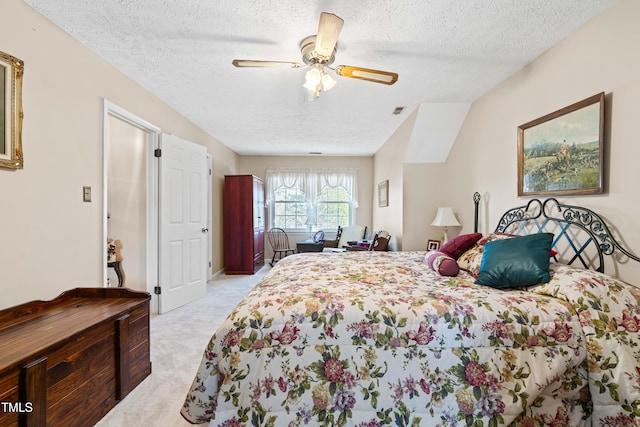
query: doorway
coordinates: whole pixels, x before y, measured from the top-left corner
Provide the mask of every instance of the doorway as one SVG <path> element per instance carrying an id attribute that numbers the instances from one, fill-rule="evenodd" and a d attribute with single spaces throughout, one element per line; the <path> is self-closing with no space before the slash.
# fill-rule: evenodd
<path id="1" fill-rule="evenodd" d="M 109 116 L 107 124 L 109 132 L 108 146 L 107 195 L 107 230 L 108 240 L 114 252 L 109 260 L 113 267 L 107 269 L 107 286 L 123 286 L 138 291 L 147 291 L 146 266 L 146 186 L 147 182 L 146 169 L 146 154 L 145 147 L 147 134 L 142 130 L 116 117 Z M 116 269 L 122 272 L 118 275 Z"/>
<path id="2" fill-rule="evenodd" d="M 124 287 L 151 293 L 152 313 L 164 313 L 205 295 L 211 256 L 212 243 L 209 231 L 211 224 L 211 158 L 206 151 L 206 147 L 173 136 L 161 133 L 160 129 L 115 105 L 104 100 L 103 166 L 103 240 L 105 247 L 103 254 L 103 286 L 117 286 L 124 281 Z M 111 240 L 119 248 L 121 275 L 110 269 L 109 257 L 106 243 Z"/>
<path id="3" fill-rule="evenodd" d="M 152 310 L 157 313 L 157 299 L 153 293 L 154 287 L 158 280 L 158 169 L 153 154 L 159 143 L 160 129 L 110 102 L 104 100 L 103 135 L 103 242 L 114 239 L 122 258 L 121 265 L 125 287 L 140 291 L 152 293 Z M 106 246 L 103 255 L 103 286 L 118 287 L 118 279 L 114 269 L 107 267 L 108 257 Z"/>

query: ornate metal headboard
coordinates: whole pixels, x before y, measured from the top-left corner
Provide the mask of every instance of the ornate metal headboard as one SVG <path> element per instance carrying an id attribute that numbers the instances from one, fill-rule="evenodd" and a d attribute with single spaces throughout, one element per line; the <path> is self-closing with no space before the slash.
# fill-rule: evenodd
<path id="1" fill-rule="evenodd" d="M 640 258 L 628 251 L 615 239 L 603 218 L 594 212 L 584 207 L 562 204 L 554 198 L 549 198 L 545 200 L 532 199 L 525 205 L 510 209 L 502 215 L 495 230 L 497 232 L 522 235 L 543 232 L 549 232 L 554 233 L 553 249 L 557 252 L 556 260 L 570 265 L 578 261 L 585 268 L 590 268 L 604 273 L 604 255 L 611 256 L 617 251 L 630 259 L 640 262 Z"/>

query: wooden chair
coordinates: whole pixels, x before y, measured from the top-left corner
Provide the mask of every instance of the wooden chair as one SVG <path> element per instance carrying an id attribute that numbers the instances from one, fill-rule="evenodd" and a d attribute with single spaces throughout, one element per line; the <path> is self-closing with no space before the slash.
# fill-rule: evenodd
<path id="1" fill-rule="evenodd" d="M 372 241 L 370 250 L 375 251 L 387 251 L 388 249 L 389 243 L 391 236 L 387 231 L 381 230 L 383 231 L 378 232 Z"/>
<path id="2" fill-rule="evenodd" d="M 287 233 L 281 228 L 271 228 L 267 233 L 267 237 L 273 251 L 273 255 L 270 264 L 272 267 L 274 263 L 290 254 L 295 254 L 295 248 L 292 248 L 290 245 Z M 278 258 L 276 261 L 276 256 Z"/>
<path id="3" fill-rule="evenodd" d="M 338 225 L 338 230 L 336 234 L 336 236 L 334 240 L 329 240 L 323 239 L 323 244 L 324 248 L 336 248 L 338 247 L 338 243 L 340 239 L 342 231 L 342 227 Z"/>

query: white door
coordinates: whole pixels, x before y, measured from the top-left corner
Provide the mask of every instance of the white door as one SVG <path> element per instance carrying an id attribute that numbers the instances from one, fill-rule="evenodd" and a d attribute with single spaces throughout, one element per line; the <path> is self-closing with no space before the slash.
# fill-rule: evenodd
<path id="1" fill-rule="evenodd" d="M 207 200 L 206 194 L 208 175 L 206 147 L 183 140 L 171 135 L 161 134 L 160 178 L 160 209 L 159 292 L 159 313 L 164 313 L 206 295 L 207 275 Z"/>

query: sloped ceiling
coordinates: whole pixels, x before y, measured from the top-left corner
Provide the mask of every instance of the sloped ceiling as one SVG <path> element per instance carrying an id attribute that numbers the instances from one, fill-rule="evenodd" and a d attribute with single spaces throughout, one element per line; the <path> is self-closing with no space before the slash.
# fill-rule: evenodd
<path id="1" fill-rule="evenodd" d="M 405 157 L 405 163 L 438 163 L 445 162 L 449 152 L 455 141 L 471 105 L 470 103 L 422 103 L 419 108 L 413 130 Z"/>
<path id="2" fill-rule="evenodd" d="M 238 153 L 249 155 L 306 155 L 311 151 L 330 155 L 373 155 L 414 109 L 425 103 L 434 115 L 437 104 L 442 106 L 441 117 L 452 104 L 469 104 L 613 4 L 616 0 L 365 0 L 335 1 L 237 0 L 23 0 L 32 7 L 213 136 Z M 304 69 L 270 68 L 233 68 L 233 58 L 296 61 L 301 62 L 299 44 L 302 39 L 317 32 L 319 14 L 324 11 L 339 15 L 345 20 L 334 65 L 344 64 L 397 72 L 400 79 L 393 87 L 336 76 L 337 86 L 313 102 L 305 101 Z M 420 144 L 441 144 L 442 138 L 429 137 L 432 125 L 416 123 L 411 149 L 414 160 L 423 153 L 448 152 L 446 147 L 427 149 Z M 401 115 L 392 115 L 396 106 L 406 107 Z M 457 129 L 439 130 L 447 134 L 457 134 Z M 449 125 L 460 126 L 457 118 Z"/>

